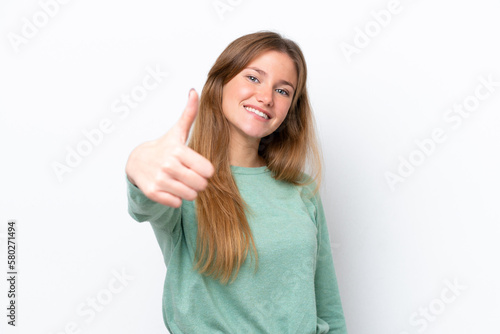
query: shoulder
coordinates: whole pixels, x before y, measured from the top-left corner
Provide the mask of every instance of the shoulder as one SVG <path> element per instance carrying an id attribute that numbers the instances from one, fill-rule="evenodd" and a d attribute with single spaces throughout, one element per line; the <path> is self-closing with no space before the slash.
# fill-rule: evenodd
<path id="1" fill-rule="evenodd" d="M 302 195 L 311 200 L 315 203 L 317 201 L 319 194 L 319 189 L 317 189 L 317 183 L 315 179 L 311 177 L 308 173 L 304 172 L 302 172 L 301 177 L 299 181 L 302 184 L 298 185 L 298 186 Z"/>

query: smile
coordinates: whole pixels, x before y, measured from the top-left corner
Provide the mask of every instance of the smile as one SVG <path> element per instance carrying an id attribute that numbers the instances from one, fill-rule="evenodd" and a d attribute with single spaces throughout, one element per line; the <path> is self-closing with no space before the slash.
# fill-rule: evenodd
<path id="1" fill-rule="evenodd" d="M 265 119 L 269 119 L 268 115 L 267 115 L 264 113 L 260 111 L 250 107 L 243 107 L 247 110 Z"/>

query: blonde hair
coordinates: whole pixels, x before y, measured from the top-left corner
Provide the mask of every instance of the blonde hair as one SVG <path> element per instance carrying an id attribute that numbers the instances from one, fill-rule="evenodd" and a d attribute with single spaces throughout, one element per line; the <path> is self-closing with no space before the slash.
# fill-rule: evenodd
<path id="1" fill-rule="evenodd" d="M 318 191 L 321 182 L 322 160 L 320 148 L 317 141 L 314 120 L 306 88 L 307 69 L 304 57 L 299 47 L 296 43 L 273 32 L 264 31 L 245 35 L 233 41 L 220 55 L 211 69 L 201 94 L 199 111 L 188 143 L 189 147 L 211 161 L 215 168 L 215 174 L 209 179 L 207 189 L 198 193 L 196 200 L 198 227 L 194 268 L 201 274 L 217 279 L 225 285 L 234 272 L 233 282 L 246 258 L 251 244 L 256 257 L 255 271 L 258 266 L 258 257 L 251 230 L 246 217 L 249 207 L 241 197 L 231 171 L 228 150 L 230 138 L 229 124 L 222 111 L 223 86 L 238 74 L 257 56 L 268 51 L 278 51 L 288 55 L 296 66 L 298 81 L 289 111 L 285 119 L 275 132 L 261 139 L 257 153 L 264 159 L 274 179 L 286 181 L 296 185 L 307 185 L 316 182 L 314 194 Z M 310 157 L 314 177 L 310 177 L 304 172 L 306 158 Z"/>

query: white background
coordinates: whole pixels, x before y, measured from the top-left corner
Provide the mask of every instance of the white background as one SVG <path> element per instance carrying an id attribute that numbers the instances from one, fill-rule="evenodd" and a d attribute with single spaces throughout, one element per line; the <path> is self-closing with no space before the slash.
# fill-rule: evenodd
<path id="1" fill-rule="evenodd" d="M 236 37 L 259 30 L 274 30 L 296 41 L 304 51 L 309 71 L 308 85 L 325 159 L 325 179 L 322 196 L 330 231 L 334 260 L 349 334 L 499 333 L 500 291 L 499 249 L 500 229 L 500 158 L 500 81 L 499 2 L 491 0 L 461 1 L 402 0 L 384 28 L 377 25 L 372 13 L 390 7 L 390 1 L 272 1 L 254 0 L 156 1 L 70 1 L 44 22 L 40 2 L 7 0 L 0 3 L 0 144 L 1 150 L 0 237 L 2 277 L 6 275 L 6 232 L 8 219 L 18 220 L 18 290 L 17 327 L 6 326 L 7 281 L 0 279 L 1 333 L 165 333 L 160 304 L 166 268 L 150 225 L 135 223 L 127 212 L 125 164 L 131 150 L 140 143 L 160 136 L 176 122 L 186 103 L 188 90 L 193 87 L 200 93 L 209 70 L 218 55 Z M 69 151 L 87 139 L 82 132 L 97 128 L 106 118 L 113 126 L 81 161 L 58 179 L 53 164 L 64 164 Z M 150 68 L 168 72 L 168 76 L 124 117 L 114 112 L 112 105 L 141 85 Z M 444 120 L 448 110 L 467 101 L 480 103 L 458 126 Z M 385 173 L 397 173 L 402 160 L 411 158 L 424 157 L 415 168 L 391 189 Z M 429 140 L 437 127 L 447 136 L 425 157 L 415 141 Z M 13 35 L 22 38 L 26 21 L 35 22 L 41 27 L 16 46 Z M 481 76 L 497 83 L 490 90 L 479 88 L 484 100 L 474 98 Z M 340 45 L 357 46 L 357 53 L 346 56 Z M 121 284 L 113 277 L 123 271 L 128 278 Z M 223 3 L 232 9 L 218 12 L 213 5 Z M 369 28 L 372 36 L 364 41 L 359 32 Z M 91 299 L 102 301 L 93 312 Z M 459 284 L 454 291 L 447 286 Z"/>

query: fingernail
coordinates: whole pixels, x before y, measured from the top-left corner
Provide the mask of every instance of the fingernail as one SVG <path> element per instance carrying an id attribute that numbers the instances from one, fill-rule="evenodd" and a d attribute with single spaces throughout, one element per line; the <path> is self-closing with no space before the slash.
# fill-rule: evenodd
<path id="1" fill-rule="evenodd" d="M 196 89 L 192 88 L 189 90 L 188 97 L 188 98 L 191 97 L 191 93 Z"/>

